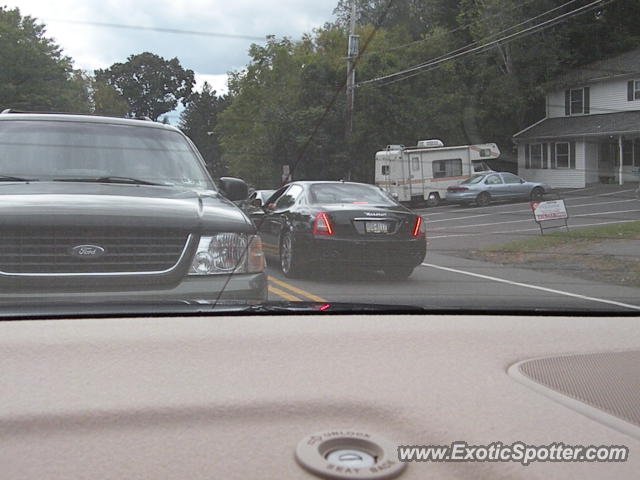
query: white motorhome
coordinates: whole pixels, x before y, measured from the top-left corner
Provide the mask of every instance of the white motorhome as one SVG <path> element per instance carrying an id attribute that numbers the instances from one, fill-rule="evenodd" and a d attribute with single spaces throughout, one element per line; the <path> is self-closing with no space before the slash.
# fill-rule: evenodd
<path id="1" fill-rule="evenodd" d="M 435 205 L 446 197 L 447 187 L 455 185 L 476 173 L 491 170 L 484 161 L 499 158 L 500 152 L 495 143 L 445 147 L 441 140 L 422 140 L 414 147 L 406 147 L 402 145 L 388 145 L 385 150 L 377 152 L 375 158 L 375 183 L 400 201 L 418 204 L 426 201 L 428 205 Z"/>

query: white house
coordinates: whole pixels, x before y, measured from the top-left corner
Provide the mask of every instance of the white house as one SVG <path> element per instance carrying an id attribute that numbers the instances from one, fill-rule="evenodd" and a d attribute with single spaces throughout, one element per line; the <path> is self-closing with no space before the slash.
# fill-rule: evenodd
<path id="1" fill-rule="evenodd" d="M 560 78 L 546 96 L 546 117 L 514 135 L 513 139 L 517 145 L 519 174 L 528 180 L 545 182 L 554 187 L 581 188 L 594 183 L 613 183 L 638 182 L 640 175 L 640 47 L 627 53 L 582 67 Z"/>

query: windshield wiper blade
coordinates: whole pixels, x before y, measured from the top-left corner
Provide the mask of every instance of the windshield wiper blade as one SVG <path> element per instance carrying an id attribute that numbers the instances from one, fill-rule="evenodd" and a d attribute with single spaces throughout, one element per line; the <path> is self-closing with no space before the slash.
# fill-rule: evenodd
<path id="1" fill-rule="evenodd" d="M 38 181 L 38 179 L 20 177 L 8 175 L 0 175 L 0 181 L 8 181 L 23 182 L 27 182 Z"/>
<path id="2" fill-rule="evenodd" d="M 102 183 L 136 184 L 139 185 L 164 186 L 167 186 L 167 184 L 157 183 L 139 179 L 131 177 L 119 176 L 106 176 L 102 177 L 98 177 L 94 178 L 90 177 L 66 178 L 57 178 L 53 181 L 70 182 L 79 182 Z"/>

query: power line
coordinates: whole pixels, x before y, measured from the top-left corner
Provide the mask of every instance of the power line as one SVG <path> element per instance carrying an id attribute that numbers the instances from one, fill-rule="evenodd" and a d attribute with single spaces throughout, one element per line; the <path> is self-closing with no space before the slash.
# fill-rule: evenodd
<path id="1" fill-rule="evenodd" d="M 266 36 L 261 37 L 253 35 L 243 34 L 232 34 L 216 32 L 197 31 L 169 28 L 134 25 L 100 22 L 77 20 L 55 19 L 48 19 L 46 23 L 61 23 L 111 28 L 148 31 L 177 34 L 199 36 L 251 40 L 260 41 L 266 41 Z"/>
<path id="2" fill-rule="evenodd" d="M 414 45 L 420 43 L 426 42 L 461 30 L 465 30 L 476 23 L 477 21 L 473 21 L 457 27 L 450 30 L 438 32 L 427 38 L 417 40 L 400 45 L 390 47 L 385 49 L 369 52 L 362 56 L 368 56 L 383 52 L 391 51 Z M 509 8 L 484 17 L 478 21 L 481 23 L 485 22 L 492 18 L 525 6 L 537 0 L 528 0 Z M 571 3 L 579 0 L 573 0 Z"/>
<path id="3" fill-rule="evenodd" d="M 386 82 L 380 86 L 391 84 L 406 79 L 410 78 L 424 72 L 433 70 L 439 67 L 441 63 L 472 53 L 478 53 L 502 42 L 507 43 L 514 40 L 518 37 L 532 34 L 556 24 L 565 17 L 584 13 L 598 6 L 593 6 L 602 0 L 597 0 L 589 4 L 583 6 L 559 16 L 497 40 L 467 50 L 468 47 L 472 47 L 478 43 L 510 30 L 516 26 L 511 27 L 486 37 L 477 42 L 473 42 L 448 53 L 401 71 L 374 79 L 358 83 L 357 86 L 382 80 L 418 70 L 418 72 L 389 82 Z M 537 16 L 538 17 L 542 16 L 561 7 L 558 7 Z M 568 2 L 562 6 L 568 5 L 573 2 Z M 613 2 L 615 0 L 610 0 L 606 4 Z M 528 23 L 531 19 L 521 23 Z"/>
<path id="4" fill-rule="evenodd" d="M 451 60 L 471 54 L 479 53 L 501 43 L 508 43 L 518 38 L 533 34 L 567 20 L 569 18 L 609 4 L 616 0 L 609 0 L 605 2 L 602 0 L 595 0 L 595 1 L 560 15 L 551 19 L 532 26 L 520 31 L 478 46 L 468 49 L 464 47 L 454 50 L 442 56 L 434 58 L 422 63 L 397 72 L 357 83 L 358 87 L 364 85 L 379 82 L 388 79 L 397 77 L 404 74 L 424 70 L 429 71 L 443 63 Z M 402 79 L 410 78 L 418 73 L 404 77 Z M 388 82 L 384 84 L 389 84 L 394 82 Z"/>

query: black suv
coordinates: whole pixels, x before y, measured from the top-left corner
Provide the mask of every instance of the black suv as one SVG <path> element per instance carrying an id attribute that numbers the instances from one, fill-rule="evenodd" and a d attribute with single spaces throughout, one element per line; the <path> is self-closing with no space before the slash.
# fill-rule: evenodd
<path id="1" fill-rule="evenodd" d="M 260 240 L 251 221 L 231 202 L 246 199 L 247 187 L 242 180 L 222 177 L 217 188 L 206 170 L 204 161 L 191 141 L 176 128 L 150 121 L 60 114 L 3 113 L 0 118 L 0 303 L 145 302 L 210 303 L 220 298 L 223 303 L 260 303 L 267 298 L 265 263 Z"/>

